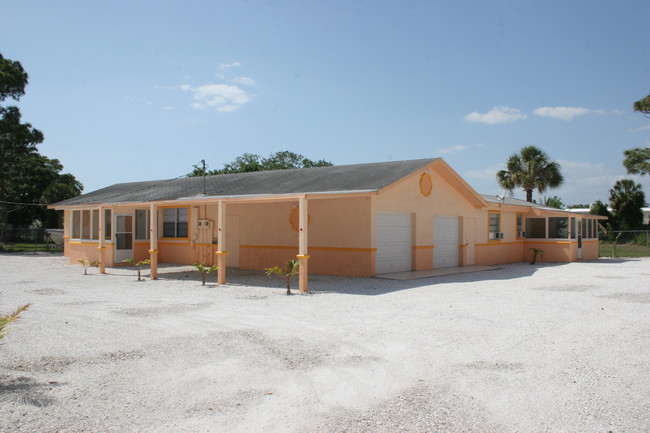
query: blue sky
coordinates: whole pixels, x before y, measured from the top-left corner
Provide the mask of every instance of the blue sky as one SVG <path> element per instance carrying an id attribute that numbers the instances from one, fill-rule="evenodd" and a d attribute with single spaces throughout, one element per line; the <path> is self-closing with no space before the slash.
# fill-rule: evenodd
<path id="1" fill-rule="evenodd" d="M 566 180 L 562 188 L 545 192 L 544 196 L 558 195 L 567 204 L 606 200 L 615 180 L 626 177 L 622 162 L 624 149 L 650 146 L 650 119 L 632 111 L 632 103 L 650 93 L 650 47 L 647 36 L 648 1 L 451 1 L 144 1 L 112 2 L 0 0 L 0 54 L 21 62 L 31 78 L 26 94 L 18 103 L 24 119 L 45 133 L 39 151 L 58 160 L 85 185 L 86 192 L 120 182 L 171 178 L 186 174 L 202 158 L 215 169 L 245 152 L 267 155 L 280 150 L 292 150 L 308 157 L 343 164 L 436 157 L 443 157 L 478 193 L 499 194 L 495 175 L 510 155 L 526 145 L 535 144 L 561 163 Z M 641 183 L 650 201 L 650 178 L 633 177 Z M 515 197 L 524 198 L 524 192 L 515 190 Z"/>

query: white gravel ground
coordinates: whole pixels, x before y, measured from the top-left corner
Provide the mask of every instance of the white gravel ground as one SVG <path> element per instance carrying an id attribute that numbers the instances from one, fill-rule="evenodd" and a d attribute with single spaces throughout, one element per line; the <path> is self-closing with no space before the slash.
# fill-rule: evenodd
<path id="1" fill-rule="evenodd" d="M 217 286 L 215 273 L 205 288 L 191 267 L 164 267 L 159 281 L 137 282 L 133 269 L 116 268 L 101 276 L 92 268 L 87 276 L 61 256 L 0 255 L 0 312 L 6 313 L 24 302 L 32 304 L 0 346 L 0 430 L 8 432 L 434 432 L 649 432 L 650 428 L 650 259 L 602 259 L 595 262 L 532 266 L 527 264 L 506 265 L 500 270 L 403 282 L 377 279 L 311 276 L 312 295 L 285 296 L 281 281 L 253 272 L 231 271 L 227 286 Z"/>

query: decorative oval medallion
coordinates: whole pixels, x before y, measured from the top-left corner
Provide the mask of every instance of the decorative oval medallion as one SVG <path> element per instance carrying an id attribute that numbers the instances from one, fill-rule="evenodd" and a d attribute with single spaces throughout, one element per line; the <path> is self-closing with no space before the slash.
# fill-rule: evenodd
<path id="1" fill-rule="evenodd" d="M 432 186 L 432 181 L 430 175 L 427 173 L 423 173 L 421 176 L 419 184 L 421 193 L 424 197 L 428 197 L 431 194 L 433 185 Z"/>

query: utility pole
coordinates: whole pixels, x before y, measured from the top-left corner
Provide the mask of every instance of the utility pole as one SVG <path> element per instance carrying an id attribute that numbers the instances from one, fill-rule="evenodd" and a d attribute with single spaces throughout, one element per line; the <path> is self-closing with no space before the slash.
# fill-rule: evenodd
<path id="1" fill-rule="evenodd" d="M 199 162 L 202 164 L 203 176 L 203 195 L 207 195 L 206 188 L 206 164 L 204 159 L 203 159 Z"/>

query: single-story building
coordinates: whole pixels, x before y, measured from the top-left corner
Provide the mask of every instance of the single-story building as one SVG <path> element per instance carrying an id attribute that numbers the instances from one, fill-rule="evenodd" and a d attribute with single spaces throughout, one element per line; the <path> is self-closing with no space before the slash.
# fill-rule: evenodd
<path id="1" fill-rule="evenodd" d="M 57 203 L 53 208 L 64 211 L 64 252 L 73 264 L 82 258 L 99 261 L 101 271 L 126 259 L 142 260 L 150 258 L 152 278 L 157 278 L 158 262 L 182 264 L 219 264 L 218 283 L 225 284 L 227 267 L 261 270 L 297 257 L 300 262 L 300 288 L 307 290 L 307 264 L 313 273 L 355 276 L 371 276 L 383 273 L 475 265 L 487 265 L 527 261 L 532 247 L 543 249 L 545 261 L 560 262 L 597 259 L 598 252 L 598 216 L 581 216 L 515 199 L 477 194 L 442 158 L 231 174 L 117 184 Z"/>

